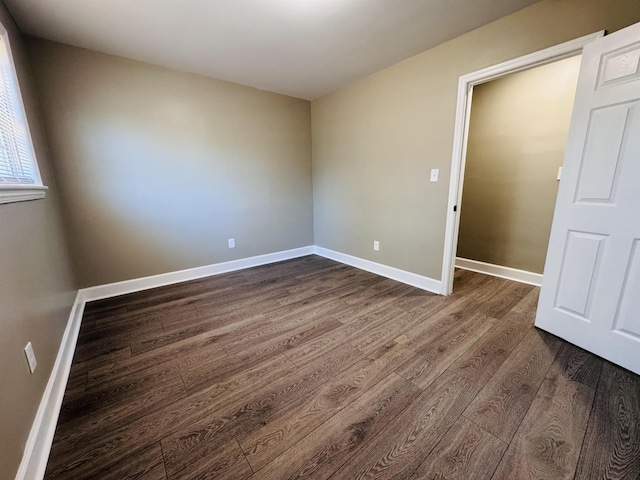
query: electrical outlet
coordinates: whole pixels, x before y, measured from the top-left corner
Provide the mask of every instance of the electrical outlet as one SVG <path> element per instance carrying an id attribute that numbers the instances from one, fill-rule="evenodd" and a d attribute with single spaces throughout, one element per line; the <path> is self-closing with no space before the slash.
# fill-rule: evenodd
<path id="1" fill-rule="evenodd" d="M 380 248 L 379 241 L 375 240 L 374 239 L 373 246 L 374 251 L 379 251 Z"/>
<path id="2" fill-rule="evenodd" d="M 235 248 L 235 240 L 234 238 L 230 238 L 229 240 L 228 238 L 228 248 L 232 249 Z"/>
<path id="3" fill-rule="evenodd" d="M 430 182 L 434 182 L 432 183 L 438 182 L 439 176 L 439 169 L 431 169 L 430 178 Z"/>
<path id="4" fill-rule="evenodd" d="M 33 348 L 32 343 L 28 342 L 24 349 L 25 354 L 29 367 L 31 373 L 35 373 L 34 372 L 37 366 L 37 362 Z"/>

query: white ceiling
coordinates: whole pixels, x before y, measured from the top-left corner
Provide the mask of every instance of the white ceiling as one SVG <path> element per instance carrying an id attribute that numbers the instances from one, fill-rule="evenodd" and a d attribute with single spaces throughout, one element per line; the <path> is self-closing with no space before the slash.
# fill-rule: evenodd
<path id="1" fill-rule="evenodd" d="M 335 90 L 353 81 L 536 2 L 538 0 L 4 0 L 23 32 L 38 37 L 186 71 L 310 100 Z"/>

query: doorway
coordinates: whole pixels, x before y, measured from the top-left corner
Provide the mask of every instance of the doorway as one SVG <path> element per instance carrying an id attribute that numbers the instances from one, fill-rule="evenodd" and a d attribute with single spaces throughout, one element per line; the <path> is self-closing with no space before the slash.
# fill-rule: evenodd
<path id="1" fill-rule="evenodd" d="M 581 56 L 579 55 L 512 74 L 475 86 L 473 92 L 461 206 L 459 210 L 460 220 L 456 259 L 456 267 L 540 286 L 547 251 L 563 159 L 577 85 Z"/>
<path id="2" fill-rule="evenodd" d="M 507 76 L 515 73 L 529 71 L 536 67 L 545 66 L 580 55 L 582 51 L 583 46 L 595 39 L 603 36 L 605 32 L 599 32 L 594 34 L 554 47 L 461 77 L 459 82 L 458 101 L 452 163 L 452 167 L 443 264 L 442 283 L 442 294 L 447 295 L 452 293 L 454 273 L 459 236 L 463 202 L 463 186 L 465 179 L 466 164 L 470 146 L 474 148 L 473 141 L 470 144 L 471 110 L 474 88 L 479 86 L 478 97 L 480 98 L 480 90 L 488 90 L 488 84 L 494 80 L 505 81 Z M 526 248 L 517 243 L 523 238 L 520 231 L 520 240 L 517 234 L 513 236 L 513 246 L 507 249 L 506 257 L 514 257 L 516 268 L 507 269 L 532 274 L 528 277 L 524 274 L 519 280 L 534 284 L 539 283 L 542 274 L 517 268 L 518 265 L 540 265 L 540 260 L 527 254 Z M 465 265 L 465 268 L 479 270 L 473 267 L 482 264 L 481 272 L 512 278 L 510 270 L 507 275 L 489 261 L 481 261 L 477 264 Z M 473 232 L 473 228 L 481 228 L 483 221 L 477 218 L 463 225 L 463 233 Z M 499 208 L 500 195 L 496 196 L 495 192 L 484 192 L 493 198 L 493 208 Z M 499 217 L 498 211 L 485 212 L 489 223 Z M 506 178 L 499 170 L 493 173 L 501 177 L 497 182 L 506 183 Z M 518 185 L 511 185 L 511 196 L 522 193 L 526 196 L 527 192 L 513 191 Z M 495 230 L 483 239 L 485 244 L 491 241 L 491 236 L 496 234 Z M 466 242 L 462 247 L 468 257 L 470 242 Z M 504 125 L 496 127 L 498 134 L 504 133 Z M 514 215 L 514 211 L 506 212 L 508 206 L 502 209 L 507 216 Z M 467 197 L 477 196 L 479 190 L 474 187 L 475 193 Z M 478 255 L 489 255 L 487 259 L 491 260 L 491 254 L 485 252 Z M 555 192 L 551 201 L 555 204 Z M 544 241 L 546 251 L 547 232 Z M 490 184 L 482 188 L 493 188 Z M 464 199 L 469 204 L 470 198 Z M 550 228 L 550 224 L 542 229 Z M 534 192 L 529 191 L 529 197 Z M 553 215 L 552 209 L 549 215 Z M 477 216 L 477 211 L 473 213 Z M 540 256 L 539 252 L 535 255 Z"/>

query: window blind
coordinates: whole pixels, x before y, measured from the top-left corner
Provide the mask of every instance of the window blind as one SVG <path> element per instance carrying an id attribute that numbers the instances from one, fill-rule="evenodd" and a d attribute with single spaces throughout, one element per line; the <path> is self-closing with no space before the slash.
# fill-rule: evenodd
<path id="1" fill-rule="evenodd" d="M 28 185 L 37 183 L 37 174 L 34 167 L 34 161 L 28 132 L 12 62 L 10 56 L 6 34 L 0 38 L 0 184 L 23 184 Z"/>

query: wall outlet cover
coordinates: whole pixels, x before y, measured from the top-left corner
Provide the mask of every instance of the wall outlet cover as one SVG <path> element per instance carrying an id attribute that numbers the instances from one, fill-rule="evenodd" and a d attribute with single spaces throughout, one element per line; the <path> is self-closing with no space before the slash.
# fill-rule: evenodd
<path id="1" fill-rule="evenodd" d="M 230 238 L 229 240 L 228 238 L 228 246 L 230 249 L 235 248 L 235 240 L 234 238 Z"/>
<path id="2" fill-rule="evenodd" d="M 374 251 L 379 251 L 380 246 L 379 245 L 379 241 L 375 240 L 374 239 L 373 246 Z"/>

